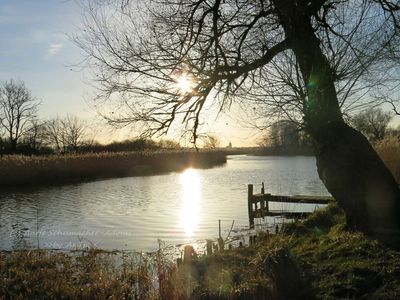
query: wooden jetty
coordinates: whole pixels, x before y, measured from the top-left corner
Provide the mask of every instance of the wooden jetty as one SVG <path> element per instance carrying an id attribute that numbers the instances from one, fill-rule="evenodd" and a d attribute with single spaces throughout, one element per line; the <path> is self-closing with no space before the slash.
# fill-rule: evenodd
<path id="1" fill-rule="evenodd" d="M 280 216 L 289 219 L 295 219 L 304 218 L 308 216 L 311 212 L 298 212 L 279 210 L 269 210 L 269 202 L 299 204 L 313 204 L 317 205 L 322 204 L 328 204 L 334 201 L 333 197 L 325 196 L 308 196 L 304 195 L 288 196 L 272 195 L 268 193 L 265 193 L 264 186 L 263 182 L 260 194 L 253 194 L 253 184 L 248 184 L 248 211 L 250 228 L 254 228 L 254 218 L 260 218 L 270 216 Z"/>

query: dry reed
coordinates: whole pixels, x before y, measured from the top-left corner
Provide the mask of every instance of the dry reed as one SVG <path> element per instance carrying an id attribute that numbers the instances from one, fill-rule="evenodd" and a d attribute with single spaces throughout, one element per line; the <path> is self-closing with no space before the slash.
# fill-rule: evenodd
<path id="1" fill-rule="evenodd" d="M 135 176 L 149 175 L 174 171 L 179 171 L 190 166 L 199 168 L 206 167 L 210 167 L 227 162 L 225 154 L 217 152 L 165 151 L 145 151 L 140 152 L 98 153 L 43 156 L 23 156 L 19 155 L 3 156 L 0 160 L 0 186 L 13 186 L 45 184 L 53 184 L 86 180 L 101 178 Z"/>
<path id="2" fill-rule="evenodd" d="M 400 183 L 400 138 L 393 136 L 388 136 L 381 141 L 376 144 L 375 148 L 381 158 L 394 176 L 398 183 Z"/>

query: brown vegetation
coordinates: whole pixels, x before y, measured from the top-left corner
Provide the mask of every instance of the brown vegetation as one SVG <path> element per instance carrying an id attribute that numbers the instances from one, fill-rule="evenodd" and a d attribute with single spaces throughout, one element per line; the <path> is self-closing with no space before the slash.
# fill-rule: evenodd
<path id="1" fill-rule="evenodd" d="M 11 299 L 137 299 L 155 298 L 150 294 L 156 290 L 152 286 L 153 282 L 148 264 L 148 260 L 143 257 L 132 266 L 133 257 L 122 257 L 122 266 L 117 268 L 115 263 L 116 255 L 96 250 L 89 250 L 77 255 L 68 255 L 64 253 L 49 252 L 37 250 L 38 251 L 22 251 L 9 254 L 0 253 L 0 298 Z"/>
<path id="2" fill-rule="evenodd" d="M 400 299 L 400 252 L 390 249 L 360 233 L 347 230 L 343 211 L 335 205 L 329 205 L 327 209 L 317 211 L 304 221 L 291 223 L 283 226 L 279 234 L 258 234 L 256 245 L 217 252 L 209 256 L 201 256 L 188 263 L 184 262 L 178 267 L 172 262 L 171 258 L 161 250 L 151 255 L 137 255 L 118 252 L 106 252 L 94 249 L 68 254 L 37 250 L 8 253 L 0 253 L 0 297 L 16 299 L 34 298 L 47 299 L 170 299 L 273 299 Z"/>
<path id="3" fill-rule="evenodd" d="M 218 152 L 170 151 L 144 151 L 142 152 L 98 153 L 59 155 L 45 156 L 41 157 L 35 156 L 30 157 L 17 155 L 3 156 L 0 160 L 0 186 L 43 185 L 71 182 L 100 178 L 149 175 L 174 171 L 179 171 L 185 168 L 190 167 L 202 168 L 215 166 L 226 162 L 226 154 Z"/>
<path id="4" fill-rule="evenodd" d="M 396 179 L 399 184 L 400 182 L 400 138 L 396 136 L 387 136 L 382 140 L 375 144 L 375 148 L 381 158 L 392 173 Z"/>

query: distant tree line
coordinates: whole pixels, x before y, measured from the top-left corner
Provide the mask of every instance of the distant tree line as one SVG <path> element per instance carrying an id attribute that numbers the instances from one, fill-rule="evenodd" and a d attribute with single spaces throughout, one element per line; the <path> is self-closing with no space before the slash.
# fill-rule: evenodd
<path id="1" fill-rule="evenodd" d="M 272 155 L 312 155 L 313 153 L 311 147 L 311 141 L 307 134 L 302 130 L 296 122 L 289 120 L 280 120 L 273 123 L 270 127 L 267 134 L 263 137 L 259 143 L 261 150 L 261 154 Z"/>
<path id="2" fill-rule="evenodd" d="M 263 154 L 276 155 L 308 155 L 312 154 L 312 145 L 311 140 L 307 134 L 302 130 L 298 123 L 293 121 L 284 119 L 272 123 L 266 135 L 260 140 L 259 145 Z M 355 128 L 368 138 L 371 143 L 379 142 L 387 136 L 395 136 L 400 137 L 400 126 L 396 129 L 388 126 L 393 116 L 391 112 L 385 111 L 378 107 L 373 108 L 369 108 L 349 118 L 349 120 Z"/>
<path id="3" fill-rule="evenodd" d="M 121 141 L 117 141 L 106 144 L 102 144 L 95 142 L 91 144 L 80 147 L 80 152 L 94 152 L 98 153 L 103 152 L 129 152 L 133 151 L 154 150 L 161 150 L 165 149 L 174 150 L 182 149 L 180 144 L 172 140 L 164 140 L 156 141 L 152 139 L 142 138 L 137 138 L 133 139 L 128 139 Z"/>
<path id="4" fill-rule="evenodd" d="M 361 112 L 353 117 L 351 121 L 354 127 L 366 136 L 370 142 L 377 142 L 383 139 L 388 135 L 393 136 L 400 136 L 400 126 L 397 128 L 391 128 L 388 126 L 393 116 L 392 112 L 384 111 L 379 107 L 375 108 L 370 108 Z"/>
<path id="5" fill-rule="evenodd" d="M 39 119 L 38 114 L 40 103 L 31 93 L 22 81 L 12 79 L 0 83 L 0 154 L 23 154 L 32 155 L 61 154 L 77 152 L 101 152 L 138 151 L 148 149 L 176 149 L 180 148 L 180 144 L 170 140 L 154 141 L 150 139 L 141 138 L 115 142 L 105 145 L 100 144 L 94 140 L 94 136 L 90 134 L 90 126 L 82 120 L 74 116 L 68 115 L 62 118 L 58 117 L 50 119 L 44 120 Z"/>

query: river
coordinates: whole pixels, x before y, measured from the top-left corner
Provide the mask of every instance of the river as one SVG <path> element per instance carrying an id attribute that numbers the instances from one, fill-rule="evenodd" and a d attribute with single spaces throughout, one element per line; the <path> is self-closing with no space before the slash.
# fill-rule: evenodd
<path id="1" fill-rule="evenodd" d="M 302 156 L 291 157 L 268 156 L 228 156 L 226 164 L 210 169 L 188 169 L 183 172 L 152 176 L 118 178 L 53 187 L 22 189 L 12 191 L 0 192 L 0 249 L 6 250 L 26 248 L 62 249 L 67 250 L 90 246 L 108 249 L 150 251 L 157 249 L 159 239 L 168 244 L 174 245 L 218 237 L 218 220 L 221 220 L 223 235 L 227 234 L 234 219 L 234 232 L 248 228 L 247 202 L 247 184 L 254 183 L 256 193 L 260 190 L 261 182 L 265 182 L 265 191 L 273 194 L 292 195 L 296 194 L 319 195 L 328 195 L 316 172 L 315 158 Z M 304 209 L 311 210 L 315 207 L 304 207 L 292 206 L 284 209 Z M 269 223 L 277 221 L 269 219 Z"/>

